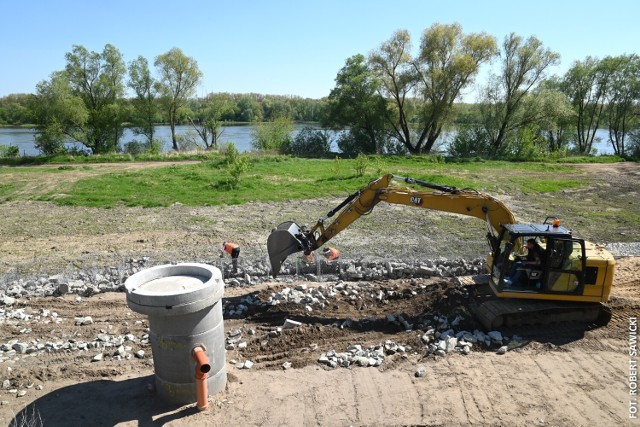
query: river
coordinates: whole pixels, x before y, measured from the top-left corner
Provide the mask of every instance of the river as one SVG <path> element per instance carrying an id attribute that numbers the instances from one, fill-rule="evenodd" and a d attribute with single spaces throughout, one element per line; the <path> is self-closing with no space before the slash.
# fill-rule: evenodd
<path id="1" fill-rule="evenodd" d="M 33 129 L 17 128 L 0 128 L 0 145 L 8 146 L 13 145 L 18 147 L 21 155 L 31 156 L 40 154 L 35 145 L 35 133 Z M 249 125 L 241 125 L 239 126 L 222 126 L 222 133 L 218 142 L 222 144 L 232 142 L 242 152 L 251 150 L 252 132 L 254 127 Z M 154 137 L 164 141 L 164 150 L 168 151 L 172 150 L 170 125 L 159 125 L 155 127 L 155 133 Z M 126 128 L 119 144 L 123 145 L 133 140 L 144 140 L 144 137 L 135 135 L 131 130 Z M 176 135 L 188 135 L 193 134 L 194 138 L 198 138 L 193 127 L 189 125 L 176 126 Z M 74 146 L 80 148 L 84 147 L 80 144 L 75 144 L 69 141 L 66 145 L 70 148 Z M 294 134 L 304 127 L 309 125 L 295 125 Z"/>
<path id="2" fill-rule="evenodd" d="M 8 146 L 13 145 L 18 147 L 21 155 L 30 156 L 38 155 L 39 151 L 35 148 L 34 130 L 22 128 L 0 128 L 0 145 Z M 239 125 L 237 126 L 222 126 L 222 133 L 218 141 L 223 144 L 233 142 L 240 152 L 251 151 L 252 132 L 254 127 L 250 125 Z M 598 150 L 598 154 L 613 154 L 613 150 L 611 146 L 607 141 L 608 133 L 606 129 L 599 129 L 596 134 L 602 141 L 594 143 L 594 147 Z M 172 149 L 170 128 L 168 125 L 160 125 L 155 128 L 156 133 L 155 137 L 165 141 L 164 151 L 169 151 Z M 142 140 L 142 137 L 136 137 L 130 129 L 126 129 L 120 141 L 121 146 L 135 139 Z M 176 131 L 178 135 L 187 135 L 195 132 L 192 126 L 186 125 L 177 126 Z M 294 135 L 304 127 L 309 125 L 296 124 L 294 127 Z M 332 146 L 332 151 L 339 152 L 334 139 Z M 72 148 L 75 144 L 79 149 L 84 146 L 70 142 L 67 145 Z M 320 128 L 317 126 L 311 126 L 315 128 Z M 452 136 L 448 134 L 447 139 Z"/>

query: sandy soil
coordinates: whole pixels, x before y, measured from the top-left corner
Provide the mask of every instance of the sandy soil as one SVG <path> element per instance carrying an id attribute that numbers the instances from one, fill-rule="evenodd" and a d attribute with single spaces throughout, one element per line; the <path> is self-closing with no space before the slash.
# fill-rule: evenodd
<path id="1" fill-rule="evenodd" d="M 0 389 L 0 424 L 28 425 L 39 416 L 45 426 L 192 426 L 227 425 L 298 426 L 389 426 L 412 425 L 447 426 L 485 425 L 494 426 L 577 426 L 640 425 L 629 417 L 629 321 L 640 313 L 640 258 L 620 258 L 610 304 L 614 315 L 609 325 L 599 328 L 576 324 L 543 328 L 530 327 L 517 330 L 527 344 L 502 355 L 475 347 L 470 355 L 450 354 L 443 358 L 425 357 L 417 332 L 406 332 L 378 322 L 359 322 L 369 317 L 400 313 L 414 319 L 440 312 L 454 313 L 465 306 L 468 292 L 443 280 L 374 282 L 370 285 L 396 289 L 398 297 L 383 305 L 366 298 L 358 306 L 342 299 L 308 315 L 298 305 L 286 304 L 255 311 L 240 319 L 225 319 L 225 330 L 240 328 L 257 330 L 246 349 L 227 352 L 228 385 L 226 391 L 211 397 L 211 410 L 200 413 L 192 404 L 174 408 L 159 401 L 152 392 L 153 376 L 149 345 L 134 344 L 132 351 L 146 350 L 144 359 L 90 361 L 95 352 L 62 352 L 24 356 L 17 361 L 0 363 L 0 382 L 9 380 L 11 387 L 28 392 L 22 398 Z M 48 271 L 73 265 L 86 266 L 107 265 L 130 256 L 174 257 L 178 259 L 205 259 L 219 240 L 240 234 L 249 253 L 263 255 L 261 243 L 276 222 L 301 216 L 299 202 L 266 203 L 224 208 L 191 208 L 179 206 L 163 209 L 118 208 L 109 210 L 58 207 L 49 203 L 15 202 L 0 205 L 4 221 L 0 226 L 0 272 Z M 0 325 L 0 344 L 11 340 L 88 340 L 100 333 L 143 335 L 147 331 L 144 317 L 128 309 L 123 293 L 108 293 L 78 300 L 73 295 L 57 298 L 24 298 L 18 304 L 36 314 L 43 309 L 57 312 L 62 322 L 10 322 Z M 370 253 L 378 243 L 370 230 L 399 229 L 431 230 L 444 221 L 460 227 L 463 232 L 417 233 L 384 248 L 405 257 L 411 248 L 422 247 L 427 258 L 442 255 L 453 246 L 457 256 L 481 255 L 484 250 L 482 239 L 468 240 L 483 226 L 455 217 L 444 220 L 430 212 L 416 219 L 415 211 L 396 207 L 381 207 L 380 213 L 346 232 L 339 242 L 346 252 Z M 333 349 L 344 351 L 349 344 L 377 344 L 387 340 L 410 345 L 413 351 L 390 357 L 378 368 L 327 369 L 315 362 L 321 353 Z M 638 165 L 583 165 L 590 175 L 608 176 L 608 181 L 595 182 L 589 197 L 595 197 L 605 209 L 622 202 L 636 203 Z M 233 301 L 249 294 L 263 299 L 284 285 L 268 282 L 252 288 L 227 288 L 224 301 Z M 263 343 L 266 333 L 287 318 L 303 321 L 306 325 Z M 333 205 L 327 200 L 305 201 L 304 219 L 308 222 Z M 524 210 L 522 197 L 508 199 L 520 217 L 538 216 L 543 204 Z M 638 230 L 628 230 L 623 222 L 610 226 L 624 237 L 638 241 Z M 249 358 L 256 363 L 251 370 L 238 370 L 233 362 Z M 332 325 L 348 317 L 357 322 L 353 328 L 341 329 Z M 93 325 L 75 326 L 74 317 L 92 315 Z M 586 237 L 606 236 L 607 231 L 585 227 Z M 418 365 L 428 370 L 424 378 L 414 376 Z M 609 200 L 605 197 L 614 188 L 621 190 Z M 294 365 L 289 370 L 280 368 L 287 361 Z M 586 198 L 583 193 L 564 197 Z"/>

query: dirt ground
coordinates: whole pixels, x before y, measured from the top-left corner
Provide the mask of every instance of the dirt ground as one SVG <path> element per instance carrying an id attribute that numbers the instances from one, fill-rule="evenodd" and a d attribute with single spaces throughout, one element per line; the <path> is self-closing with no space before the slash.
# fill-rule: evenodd
<path id="1" fill-rule="evenodd" d="M 396 296 L 383 303 L 366 296 L 357 305 L 345 297 L 307 314 L 301 305 L 283 304 L 249 312 L 244 318 L 224 319 L 225 330 L 256 330 L 245 349 L 226 352 L 228 383 L 225 391 L 211 397 L 211 409 L 201 413 L 191 405 L 176 407 L 162 403 L 154 396 L 150 345 L 135 343 L 131 351 L 146 350 L 144 359 L 91 361 L 95 351 L 39 353 L 0 363 L 0 381 L 10 380 L 11 388 L 27 391 L 21 398 L 5 390 L 0 390 L 0 425 L 25 425 L 39 417 L 45 426 L 210 426 L 219 425 L 309 426 L 455 426 L 478 425 L 501 426 L 571 426 L 640 425 L 629 417 L 629 325 L 640 312 L 640 257 L 620 258 L 610 303 L 614 316 L 605 328 L 582 325 L 519 328 L 516 332 L 526 344 L 499 356 L 494 349 L 473 348 L 471 354 L 450 353 L 445 357 L 426 356 L 418 331 L 405 331 L 381 321 L 386 314 L 401 314 L 414 322 L 436 314 L 461 314 L 474 289 L 458 287 L 443 279 L 368 282 L 370 289 L 393 290 Z M 0 211 L 9 226 L 0 226 L 0 267 L 13 274 L 74 265 L 101 265 L 135 255 L 197 259 L 208 257 L 211 246 L 227 236 L 242 232 L 243 244 L 259 256 L 263 250 L 260 245 L 276 218 L 299 215 L 297 202 L 269 203 L 230 208 L 235 215 L 216 215 L 218 208 L 117 209 L 100 211 L 91 209 L 58 207 L 48 203 L 19 202 L 0 205 Z M 74 295 L 54 298 L 23 298 L 16 304 L 31 313 L 56 312 L 61 322 L 29 322 L 17 320 L 0 324 L 0 344 L 16 338 L 22 341 L 89 340 L 99 334 L 144 336 L 147 331 L 145 317 L 128 309 L 124 293 L 107 293 L 79 299 Z M 389 340 L 412 348 L 388 357 L 380 367 L 330 369 L 317 363 L 318 356 L 330 350 L 343 351 L 351 344 L 376 345 Z M 638 167 L 602 166 L 597 173 L 607 173 L 615 186 L 626 181 L 625 196 L 637 192 Z M 263 300 L 286 285 L 273 282 L 246 288 L 227 288 L 224 303 L 232 303 L 248 295 Z M 403 209 L 389 208 L 369 223 L 378 226 L 393 217 L 419 228 L 431 227 L 440 217 L 429 215 L 419 223 Z M 355 229 L 339 242 L 348 251 L 364 251 L 376 243 L 361 237 L 372 232 L 365 227 Z M 457 256 L 483 250 L 482 243 L 470 248 L 467 235 L 430 234 L 430 240 L 449 239 L 448 244 L 461 247 Z M 301 327 L 266 340 L 267 334 L 287 318 L 304 322 Z M 308 201 L 306 216 L 313 218 L 326 207 L 327 200 Z M 76 326 L 74 317 L 93 316 L 93 325 Z M 235 362 L 249 359 L 255 363 L 251 369 L 237 369 Z M 433 249 L 426 257 L 442 255 L 443 246 Z M 354 320 L 351 328 L 337 327 L 347 318 Z M 422 379 L 414 375 L 420 365 L 427 369 Z M 639 230 L 624 230 L 624 236 L 634 238 Z M 407 255 L 400 246 L 391 248 L 400 256 Z M 509 206 L 522 206 L 521 199 L 513 198 Z M 517 216 L 533 215 L 533 211 L 521 210 Z M 281 369 L 284 361 L 293 364 L 288 370 Z M 464 328 L 477 327 L 470 318 Z M 410 246 L 424 244 L 417 238 Z M 298 282 L 311 287 L 319 284 Z"/>
<path id="2" fill-rule="evenodd" d="M 246 349 L 227 351 L 228 386 L 225 392 L 211 396 L 211 409 L 200 414 L 191 404 L 178 408 L 160 403 L 150 390 L 153 379 L 149 345 L 133 344 L 132 353 L 142 348 L 148 353 L 144 359 L 90 361 L 96 351 L 50 353 L 25 357 L 14 363 L 4 362 L 0 367 L 2 379 L 10 379 L 12 387 L 28 390 L 24 398 L 3 392 L 0 422 L 8 425 L 13 419 L 31 415 L 34 407 L 46 426 L 92 425 L 99 426 L 173 425 L 178 426 L 233 425 L 443 425 L 543 425 L 547 426 L 632 425 L 628 417 L 628 353 L 629 319 L 640 313 L 640 258 L 621 258 L 611 303 L 614 318 L 606 327 L 596 328 L 583 325 L 520 328 L 518 332 L 527 344 L 500 356 L 492 349 L 475 348 L 468 356 L 453 352 L 444 357 L 425 357 L 419 331 L 408 332 L 381 322 L 364 320 L 399 313 L 414 321 L 438 313 L 457 314 L 465 303 L 467 291 L 442 279 L 368 283 L 370 287 L 396 290 L 397 297 L 383 305 L 368 297 L 355 305 L 345 298 L 307 315 L 301 305 L 285 304 L 251 312 L 243 319 L 225 320 L 225 329 L 256 330 Z M 44 308 L 58 313 L 61 323 L 19 322 L 3 326 L 3 341 L 18 336 L 21 341 L 67 339 L 88 340 L 100 333 L 145 335 L 147 325 L 144 317 L 128 309 L 124 293 L 107 293 L 77 300 L 75 296 L 24 299 L 21 305 L 36 314 Z M 316 362 L 321 353 L 331 350 L 344 351 L 351 344 L 376 345 L 390 340 L 413 349 L 388 357 L 379 368 L 325 368 Z M 258 289 L 228 289 L 224 298 L 231 302 L 249 294 L 262 300 L 286 285 L 273 283 L 260 285 Z M 287 318 L 301 320 L 304 326 L 265 341 L 267 334 Z M 94 325 L 75 326 L 74 317 L 93 315 Z M 250 370 L 237 369 L 235 362 L 249 359 L 256 363 Z M 350 328 L 335 327 L 348 317 L 356 323 Z M 428 370 L 424 378 L 414 376 L 418 365 Z M 292 369 L 282 370 L 282 363 L 291 362 Z M 473 320 L 464 327 L 474 330 Z"/>

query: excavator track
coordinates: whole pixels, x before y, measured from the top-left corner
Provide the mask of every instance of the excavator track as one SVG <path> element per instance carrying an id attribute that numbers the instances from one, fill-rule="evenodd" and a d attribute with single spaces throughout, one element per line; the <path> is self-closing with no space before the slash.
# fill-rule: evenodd
<path id="1" fill-rule="evenodd" d="M 611 318 L 611 310 L 603 304 L 597 303 L 582 303 L 523 300 L 496 299 L 488 300 L 474 307 L 472 311 L 479 322 L 488 330 L 493 330 L 505 327 L 536 325 L 540 326 L 568 322 L 574 322 L 593 323 L 599 326 L 605 326 Z"/>

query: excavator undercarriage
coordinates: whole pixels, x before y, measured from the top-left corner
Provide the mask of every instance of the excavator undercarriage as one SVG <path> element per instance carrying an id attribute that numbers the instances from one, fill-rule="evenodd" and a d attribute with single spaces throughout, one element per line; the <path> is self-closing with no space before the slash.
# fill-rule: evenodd
<path id="1" fill-rule="evenodd" d="M 507 327 L 538 326 L 545 326 L 569 322 L 576 322 L 603 326 L 608 323 L 612 315 L 610 308 L 601 303 L 589 303 L 565 301 L 515 299 L 497 298 L 489 287 L 490 275 L 484 275 L 455 277 L 454 281 L 461 286 L 471 287 L 473 297 L 470 304 L 470 310 L 474 316 L 483 326 L 488 331 Z"/>

